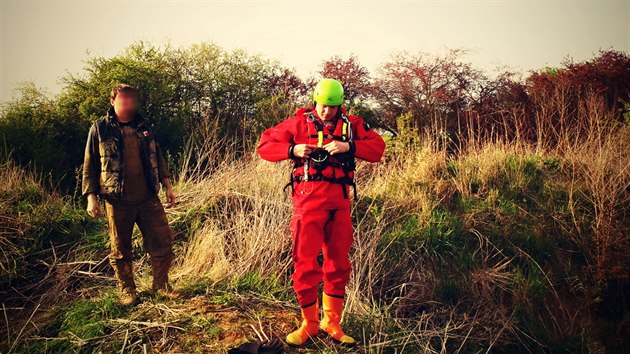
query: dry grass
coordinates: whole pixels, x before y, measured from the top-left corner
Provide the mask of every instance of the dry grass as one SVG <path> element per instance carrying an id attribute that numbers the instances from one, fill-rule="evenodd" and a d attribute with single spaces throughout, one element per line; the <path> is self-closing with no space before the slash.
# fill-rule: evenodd
<path id="1" fill-rule="evenodd" d="M 391 140 L 383 163 L 357 165 L 359 199 L 354 201 L 355 240 L 351 255 L 353 270 L 348 287 L 345 321 L 348 331 L 363 343 L 355 352 L 386 353 L 429 353 L 562 350 L 576 351 L 597 350 L 620 341 L 607 333 L 591 332 L 597 322 L 591 317 L 592 297 L 604 292 L 606 282 L 627 282 L 628 223 L 630 170 L 628 126 L 610 126 L 593 121 L 585 135 L 550 143 L 507 142 L 500 138 L 485 140 L 468 133 L 469 141 L 454 154 L 446 151 L 437 131 L 425 131 L 421 138 Z M 288 179 L 289 163 L 266 163 L 253 154 L 237 157 L 214 136 L 212 126 L 195 136 L 188 147 L 189 159 L 175 186 L 181 203 L 169 212 L 169 220 L 178 233 L 177 256 L 172 275 L 176 286 L 184 292 L 184 300 L 172 301 L 144 296 L 140 306 L 130 311 L 113 306 L 115 296 L 101 288 L 112 285 L 104 263 L 105 244 L 95 248 L 81 242 L 41 257 L 41 277 L 6 296 L 2 303 L 24 303 L 22 315 L 5 306 L 7 321 L 1 335 L 8 339 L 7 351 L 27 351 L 30 344 L 72 349 L 174 352 L 191 351 L 220 352 L 247 339 L 281 336 L 297 324 L 297 309 L 291 289 L 290 197 L 281 190 Z M 1 206 L 16 205 L 29 184 L 43 199 L 30 204 L 66 205 L 58 196 L 47 196 L 35 177 L 11 165 L 2 171 L 6 180 Z M 25 251 L 11 238 L 31 232 L 13 212 L 4 211 L 0 247 L 3 270 L 10 269 L 11 256 Z M 100 331 L 90 332 L 53 308 L 63 302 L 71 313 L 88 314 Z M 320 338 L 302 352 L 346 352 L 340 348 Z M 146 256 L 136 262 L 141 289 L 150 283 Z M 586 113 L 602 108 L 594 103 L 585 108 Z M 623 321 L 609 324 L 623 330 Z M 55 327 L 58 331 L 48 337 L 45 332 Z"/>
<path id="2" fill-rule="evenodd" d="M 548 313 L 537 320 L 559 341 L 581 337 L 579 326 L 588 326 L 586 309 L 562 298 L 570 278 L 558 279 L 552 265 L 563 249 L 546 250 L 544 242 L 559 244 L 561 238 L 572 238 L 577 250 L 593 260 L 601 272 L 618 273 L 620 268 L 609 259 L 625 263 L 616 250 L 627 250 L 627 221 L 622 217 L 628 206 L 629 169 L 627 127 L 616 129 L 603 126 L 580 130 L 590 132 L 583 137 L 562 140 L 551 148 L 546 144 L 530 144 L 494 139 L 490 142 L 474 138 L 454 157 L 431 138 L 435 132 L 428 132 L 412 144 L 392 145 L 384 162 L 378 165 L 358 164 L 359 198 L 354 204 L 356 235 L 351 257 L 354 268 L 348 288 L 347 305 L 348 321 L 362 338 L 366 351 L 377 352 L 390 348 L 436 352 L 455 351 L 465 348 L 519 345 L 529 349 L 547 345 L 534 337 L 536 331 L 518 311 L 521 306 L 533 309 L 543 306 Z M 217 283 L 254 274 L 272 278 L 283 291 L 290 289 L 290 238 L 287 226 L 290 215 L 290 200 L 282 191 L 289 169 L 288 164 L 271 164 L 250 156 L 222 163 L 210 176 L 183 178 L 178 186 L 183 202 L 175 214 L 182 219 L 203 216 L 192 230 L 175 273 L 183 279 L 201 275 Z M 443 273 L 455 270 L 444 263 L 463 261 L 447 254 L 431 253 L 426 236 L 435 226 L 439 232 L 462 232 L 472 263 L 457 285 L 462 303 L 445 304 L 439 288 Z M 509 239 L 510 233 L 519 232 L 519 222 L 534 223 L 525 227 L 544 244 L 533 246 Z M 554 200 L 546 199 L 562 188 L 568 199 Z M 449 225 L 451 215 L 460 220 L 462 225 Z M 446 212 L 445 220 L 434 220 L 442 211 Z M 459 210 L 461 202 L 476 206 Z M 560 217 L 552 207 L 568 211 Z M 535 213 L 550 213 L 538 221 Z M 368 326 L 360 321 L 366 318 L 373 319 Z M 392 265 L 391 254 L 396 254 L 397 262 Z M 576 199 L 580 200 L 581 210 L 576 210 Z M 547 232 L 558 233 L 545 239 Z M 583 288 L 589 279 L 581 278 Z M 452 242 L 443 238 L 435 242 Z M 538 291 L 548 295 L 534 296 Z M 582 337 L 583 343 L 593 339 Z M 406 224 L 411 218 L 415 224 Z"/>

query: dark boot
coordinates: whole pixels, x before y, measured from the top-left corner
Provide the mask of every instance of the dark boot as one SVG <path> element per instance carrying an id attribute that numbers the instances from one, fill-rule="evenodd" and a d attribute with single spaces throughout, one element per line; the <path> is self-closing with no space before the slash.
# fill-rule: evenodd
<path id="1" fill-rule="evenodd" d="M 111 262 L 111 264 L 115 272 L 115 275 L 118 281 L 119 287 L 121 292 L 120 299 L 120 303 L 126 306 L 134 304 L 136 300 L 136 288 L 133 276 L 133 269 L 132 262 L 120 260 L 115 260 Z"/>
<path id="2" fill-rule="evenodd" d="M 152 257 L 152 270 L 153 280 L 152 287 L 153 291 L 160 295 L 170 298 L 179 298 L 179 293 L 173 290 L 172 286 L 168 283 L 168 273 L 170 269 L 171 261 L 170 257 L 163 259 L 158 260 Z"/>
<path id="3" fill-rule="evenodd" d="M 119 299 L 119 303 L 124 306 L 130 306 L 136 303 L 137 299 L 137 297 L 135 289 L 127 288 L 123 288 L 121 292 Z"/>

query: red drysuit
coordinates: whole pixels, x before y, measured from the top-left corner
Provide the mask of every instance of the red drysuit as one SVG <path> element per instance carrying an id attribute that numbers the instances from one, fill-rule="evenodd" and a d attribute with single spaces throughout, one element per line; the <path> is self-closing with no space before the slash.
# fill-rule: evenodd
<path id="1" fill-rule="evenodd" d="M 336 162 L 322 170 L 316 179 L 318 172 L 313 168 L 308 168 L 309 180 L 304 182 L 304 165 L 305 160 L 292 156 L 292 145 L 307 144 L 318 145 L 318 130 L 324 131 L 322 145 L 327 144 L 333 140 L 350 141 L 350 150 L 346 156 L 354 157 L 371 162 L 379 162 L 385 149 L 385 143 L 380 135 L 369 128 L 359 116 L 348 116 L 345 120 L 340 117 L 333 123 L 324 123 L 317 116 L 314 107 L 297 109 L 296 115 L 263 132 L 258 149 L 260 157 L 271 162 L 293 159 L 295 163 L 291 184 L 293 191 L 292 199 L 294 207 L 291 228 L 293 240 L 294 288 L 301 308 L 309 306 L 317 301 L 319 283 L 323 279 L 325 293 L 332 296 L 343 297 L 351 268 L 348 256 L 353 237 L 353 228 L 350 211 L 350 185 L 346 182 L 353 179 L 354 171 L 349 171 Z M 324 257 L 323 268 L 318 265 L 317 258 L 321 250 Z M 347 128 L 345 136 L 343 126 L 344 120 Z M 333 154 L 330 161 L 336 161 Z"/>

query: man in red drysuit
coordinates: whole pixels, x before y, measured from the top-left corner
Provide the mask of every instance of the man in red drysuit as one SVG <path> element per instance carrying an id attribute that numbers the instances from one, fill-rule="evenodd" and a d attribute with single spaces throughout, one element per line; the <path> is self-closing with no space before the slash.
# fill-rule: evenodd
<path id="1" fill-rule="evenodd" d="M 274 162 L 291 159 L 295 162 L 290 184 L 294 209 L 291 223 L 294 269 L 293 280 L 303 320 L 299 329 L 287 335 L 287 344 L 299 347 L 304 344 L 321 329 L 337 341 L 347 345 L 355 345 L 355 340 L 343 332 L 340 325 L 345 289 L 351 269 L 349 253 L 353 237 L 353 228 L 350 210 L 350 187 L 354 187 L 355 157 L 370 162 L 377 162 L 381 160 L 385 147 L 385 142 L 361 117 L 347 116 L 343 104 L 343 87 L 338 80 L 324 79 L 315 86 L 314 95 L 315 107 L 297 109 L 296 115 L 263 132 L 257 151 L 263 159 Z M 322 300 L 323 316 L 320 323 L 319 316 L 318 286 L 323 279 L 324 285 Z M 317 258 L 321 251 L 324 257 L 323 267 L 319 266 Z"/>

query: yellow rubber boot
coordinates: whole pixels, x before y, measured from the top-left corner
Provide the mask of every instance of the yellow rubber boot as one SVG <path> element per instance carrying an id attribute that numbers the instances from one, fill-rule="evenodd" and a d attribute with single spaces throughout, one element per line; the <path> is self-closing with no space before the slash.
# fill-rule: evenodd
<path id="1" fill-rule="evenodd" d="M 309 338 L 318 334 L 319 323 L 318 302 L 305 308 L 301 308 L 302 321 L 301 326 L 295 331 L 287 335 L 286 340 L 287 344 L 293 346 L 302 346 L 307 342 Z"/>
<path id="2" fill-rule="evenodd" d="M 342 329 L 340 323 L 343 306 L 343 298 L 330 296 L 324 293 L 322 297 L 323 313 L 323 317 L 320 328 L 333 338 L 336 341 L 344 345 L 351 346 L 356 345 L 356 341 L 351 337 L 345 334 Z"/>

